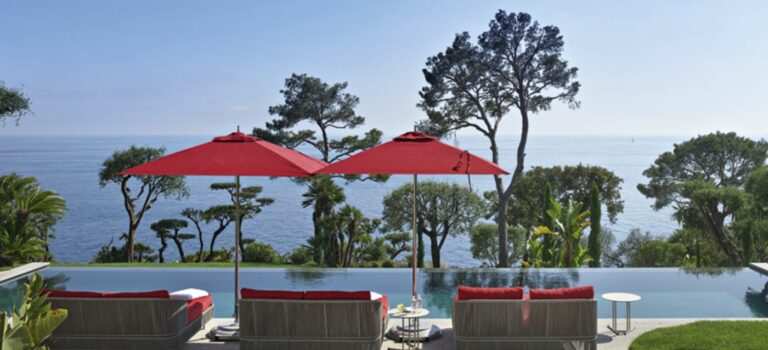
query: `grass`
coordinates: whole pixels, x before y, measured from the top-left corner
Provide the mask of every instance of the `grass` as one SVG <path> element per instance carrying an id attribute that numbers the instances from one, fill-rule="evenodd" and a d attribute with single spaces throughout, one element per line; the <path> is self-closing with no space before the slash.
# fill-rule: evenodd
<path id="1" fill-rule="evenodd" d="M 186 263 L 168 262 L 170 263 L 54 263 L 50 266 L 61 267 L 126 267 L 167 268 L 198 268 L 221 267 L 234 267 L 234 262 L 218 262 Z M 283 264 L 250 263 L 249 263 L 240 263 L 241 267 L 277 268 L 302 267 L 297 265 Z"/>
<path id="2" fill-rule="evenodd" d="M 641 335 L 630 345 L 630 350 L 703 350 L 708 349 L 731 350 L 749 350 L 768 349 L 768 322 L 762 321 L 700 321 L 684 325 L 657 329 Z"/>

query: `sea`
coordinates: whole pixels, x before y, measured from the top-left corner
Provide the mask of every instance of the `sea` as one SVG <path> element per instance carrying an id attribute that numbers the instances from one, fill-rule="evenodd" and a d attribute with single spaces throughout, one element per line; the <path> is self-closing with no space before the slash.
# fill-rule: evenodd
<path id="1" fill-rule="evenodd" d="M 119 244 L 119 236 L 128 229 L 128 221 L 118 184 L 109 184 L 103 187 L 99 185 L 98 173 L 102 162 L 114 152 L 134 145 L 141 146 L 165 147 L 168 153 L 209 141 L 211 136 L 0 136 L 0 174 L 16 173 L 37 178 L 45 189 L 55 190 L 66 199 L 68 212 L 55 227 L 55 238 L 50 241 L 50 248 L 56 261 L 66 263 L 89 262 L 100 247 L 110 242 Z M 634 228 L 660 236 L 668 236 L 679 226 L 671 217 L 671 209 L 656 211 L 651 207 L 652 201 L 644 197 L 636 188 L 639 183 L 648 182 L 641 173 L 651 165 L 657 156 L 690 137 L 606 136 L 530 136 L 525 167 L 586 164 L 605 167 L 623 179 L 620 193 L 626 207 L 615 223 L 604 222 L 602 226 L 610 228 L 619 242 Z M 300 206 L 305 187 L 285 178 L 244 178 L 242 186 L 263 185 L 263 196 L 274 198 L 275 202 L 254 218 L 243 222 L 244 237 L 271 244 L 279 253 L 286 253 L 303 243 L 312 235 L 311 209 Z M 157 248 L 161 245 L 149 225 L 163 218 L 181 218 L 179 214 L 185 208 L 204 209 L 215 204 L 228 204 L 229 198 L 225 191 L 211 191 L 208 186 L 214 182 L 234 181 L 224 177 L 186 177 L 192 195 L 181 200 L 161 198 L 146 214 L 138 231 L 138 240 Z M 363 182 L 343 183 L 348 203 L 359 208 L 369 217 L 381 217 L 383 197 L 395 188 L 411 181 L 411 177 L 395 175 L 385 183 Z M 442 259 L 448 266 L 475 267 L 481 264 L 471 256 L 469 236 L 459 235 L 447 240 L 442 250 Z M 459 136 L 445 141 L 478 155 L 491 158 L 487 140 L 478 136 Z M 516 137 L 503 137 L 500 142 L 502 167 L 511 171 L 515 165 Z M 471 176 L 472 189 L 479 193 L 494 189 L 491 176 Z M 420 180 L 434 180 L 467 184 L 467 176 L 419 176 Z M 217 246 L 232 246 L 234 242 L 234 224 L 217 240 Z M 166 252 L 166 260 L 177 260 L 176 248 L 171 244 Z M 185 251 L 190 252 L 197 250 L 196 239 L 185 243 Z"/>

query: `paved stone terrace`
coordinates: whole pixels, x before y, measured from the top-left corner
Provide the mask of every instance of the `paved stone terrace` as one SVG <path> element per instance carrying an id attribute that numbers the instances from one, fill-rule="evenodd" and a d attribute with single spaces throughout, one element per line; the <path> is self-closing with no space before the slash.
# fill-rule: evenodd
<path id="1" fill-rule="evenodd" d="M 606 327 L 611 323 L 611 319 L 598 319 L 598 350 L 625 350 L 637 336 L 644 333 L 657 328 L 679 325 L 701 320 L 716 320 L 714 319 L 688 319 L 632 319 L 632 325 L 635 329 L 626 336 L 615 336 Z M 183 349 L 188 350 L 230 350 L 239 349 L 238 342 L 209 342 L 204 335 L 212 328 L 220 324 L 232 323 L 232 319 L 215 319 L 208 323 L 207 327 L 196 334 Z M 442 350 L 453 350 L 451 319 L 431 319 L 426 320 L 443 328 L 443 338 L 424 344 L 424 349 L 429 350 L 437 349 Z M 401 344 L 386 340 L 381 349 L 401 349 Z M 744 320 L 761 321 L 760 319 L 727 319 L 731 320 Z M 619 319 L 619 327 L 623 327 L 623 319 Z M 391 326 L 400 320 L 390 320 Z"/>

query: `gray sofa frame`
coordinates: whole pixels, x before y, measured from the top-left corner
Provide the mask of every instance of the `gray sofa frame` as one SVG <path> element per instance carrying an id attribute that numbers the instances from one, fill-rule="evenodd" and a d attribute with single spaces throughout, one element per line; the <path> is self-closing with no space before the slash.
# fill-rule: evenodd
<path id="1" fill-rule="evenodd" d="M 186 300 L 143 298 L 71 298 L 49 297 L 53 308 L 63 308 L 68 310 L 68 317 L 53 333 L 45 344 L 54 349 L 141 349 L 154 350 L 177 349 L 182 346 L 213 317 L 214 306 L 209 307 L 200 317 L 188 324 Z"/>
<path id="2" fill-rule="evenodd" d="M 455 301 L 452 316 L 454 335 L 454 350 L 490 350 L 513 349 L 538 350 L 596 350 L 597 324 L 597 304 L 595 300 L 576 299 L 572 300 L 561 300 L 477 300 Z"/>
<path id="3" fill-rule="evenodd" d="M 387 323 L 386 315 L 381 313 L 382 300 L 284 300 L 262 299 L 240 299 L 240 350 L 380 350 Z"/>

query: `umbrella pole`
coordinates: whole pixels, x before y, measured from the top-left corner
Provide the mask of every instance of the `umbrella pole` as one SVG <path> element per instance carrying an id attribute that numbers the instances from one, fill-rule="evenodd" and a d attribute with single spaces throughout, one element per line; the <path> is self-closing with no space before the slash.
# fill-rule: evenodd
<path id="1" fill-rule="evenodd" d="M 413 176 L 413 195 L 412 226 L 413 230 L 412 257 L 412 297 L 416 298 L 418 294 L 417 293 L 417 256 L 419 248 L 418 236 L 417 229 L 417 201 L 416 197 L 417 189 L 417 176 L 415 173 Z"/>
<path id="2" fill-rule="evenodd" d="M 235 262 L 234 291 L 234 314 L 235 324 L 239 323 L 239 314 L 238 309 L 239 299 L 238 295 L 239 285 L 239 257 L 240 233 L 241 229 L 240 224 L 240 177 L 236 175 L 235 180 L 236 187 L 235 190 L 235 230 L 235 252 L 234 256 Z"/>

